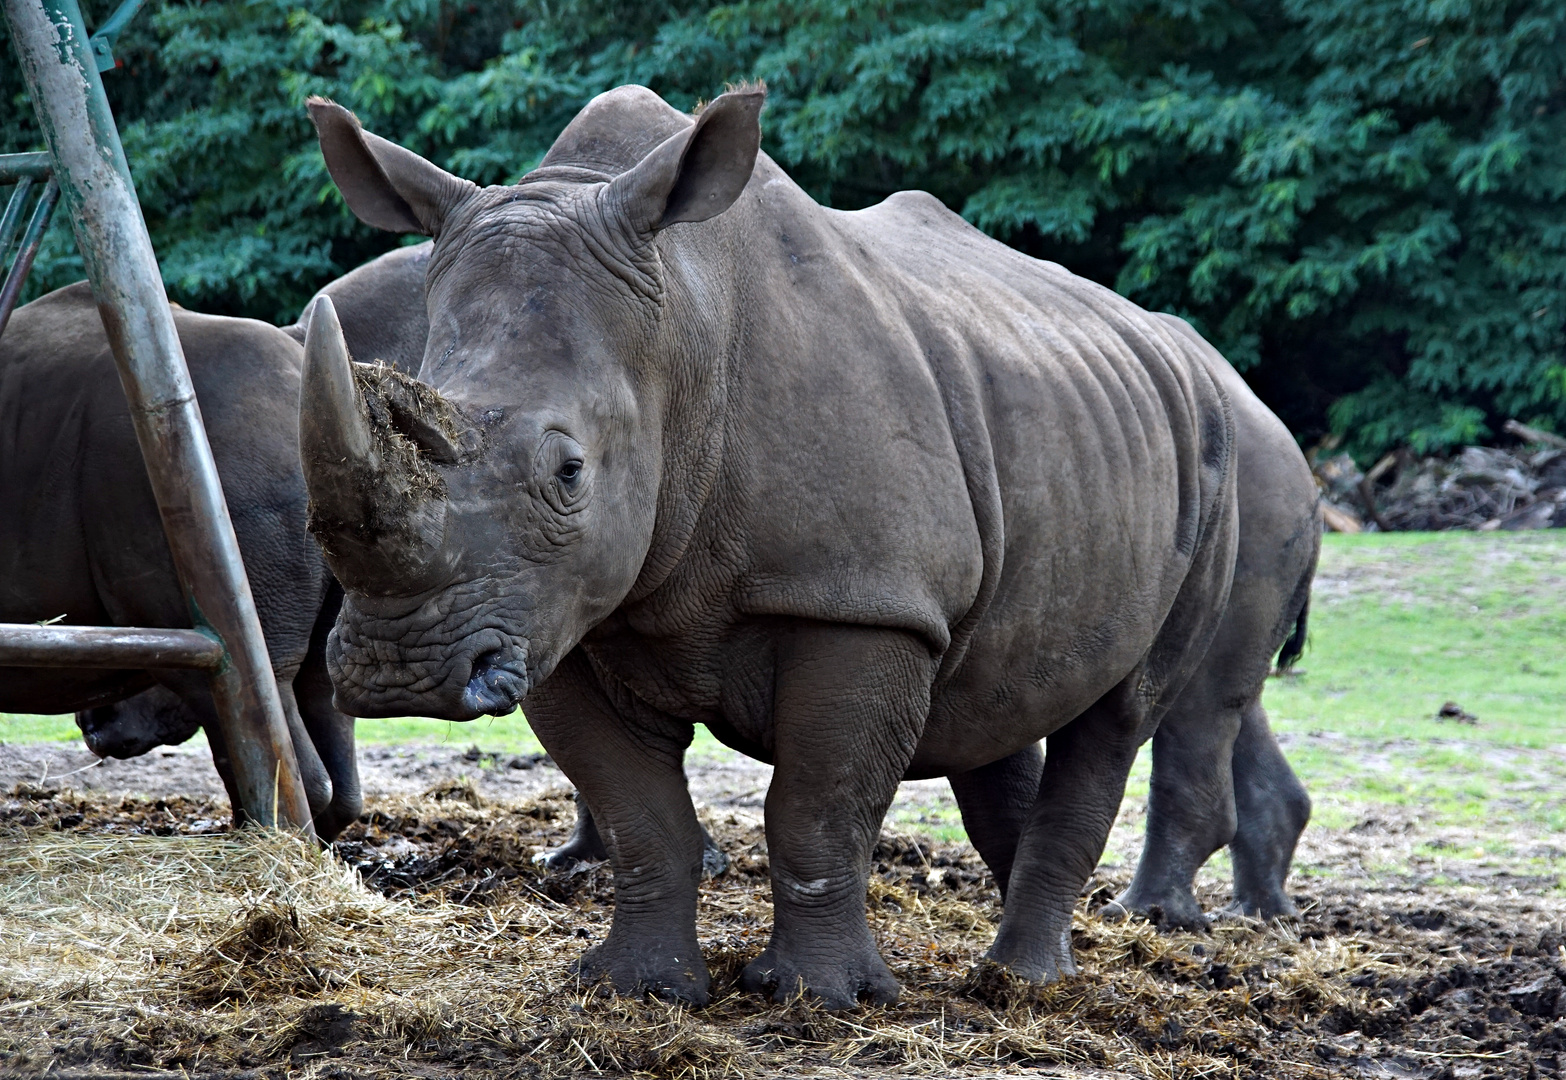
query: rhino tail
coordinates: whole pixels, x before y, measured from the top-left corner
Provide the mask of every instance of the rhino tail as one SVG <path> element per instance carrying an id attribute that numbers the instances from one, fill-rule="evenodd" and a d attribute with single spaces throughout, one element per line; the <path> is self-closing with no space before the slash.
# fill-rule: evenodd
<path id="1" fill-rule="evenodd" d="M 1308 598 L 1301 609 L 1291 634 L 1284 642 L 1277 656 L 1276 670 L 1280 672 L 1289 670 L 1303 653 L 1307 637 L 1307 628 L 1309 603 Z"/>

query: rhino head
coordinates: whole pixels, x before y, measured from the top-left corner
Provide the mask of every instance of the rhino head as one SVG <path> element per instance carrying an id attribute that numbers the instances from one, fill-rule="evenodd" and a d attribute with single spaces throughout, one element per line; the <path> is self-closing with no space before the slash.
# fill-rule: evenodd
<path id="1" fill-rule="evenodd" d="M 340 710 L 365 717 L 417 714 L 459 721 L 508 712 L 638 586 L 655 540 L 661 488 L 668 480 L 673 403 L 686 395 L 670 364 L 701 343 L 689 327 L 689 292 L 669 287 L 661 231 L 718 216 L 739 197 L 755 167 L 763 93 L 748 90 L 722 95 L 692 120 L 641 88 L 623 88 L 598 98 L 566 129 L 539 169 L 514 186 L 480 188 L 363 129 L 348 110 L 317 98 L 308 103 L 328 168 L 354 214 L 374 227 L 435 237 L 426 283 L 430 333 L 418 379 L 350 357 L 330 298 L 319 298 L 310 311 L 301 402 L 301 450 L 311 501 L 311 526 L 347 596 L 326 652 Z"/>

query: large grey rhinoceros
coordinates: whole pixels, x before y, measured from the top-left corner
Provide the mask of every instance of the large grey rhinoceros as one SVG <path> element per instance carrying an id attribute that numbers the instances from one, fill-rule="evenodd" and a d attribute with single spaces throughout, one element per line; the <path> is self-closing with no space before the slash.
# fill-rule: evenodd
<path id="1" fill-rule="evenodd" d="M 97 306 L 86 282 L 50 293 L 17 309 L 0 344 L 0 491 L 10 511 L 0 515 L 0 621 L 25 622 L 64 615 L 69 623 L 156 626 L 191 626 Z M 275 327 L 255 321 L 197 314 L 175 307 L 173 314 L 251 585 L 318 836 L 329 840 L 359 815 L 361 801 L 351 718 L 335 710 L 323 656 L 341 594 L 306 529 L 307 495 L 298 455 L 297 433 L 301 346 Z M 0 710 L 51 713 L 75 711 L 88 746 L 101 756 L 133 757 L 161 744 L 182 742 L 203 726 L 232 803 L 239 806 L 206 675 L 189 671 L 0 668 Z"/>
<path id="2" fill-rule="evenodd" d="M 461 721 L 526 705 L 536 733 L 587 799 L 610 847 L 617 903 L 609 938 L 579 961 L 583 974 L 700 1003 L 709 987 L 693 926 L 702 842 L 680 763 L 695 722 L 776 767 L 765 810 L 776 927 L 741 984 L 785 999 L 802 989 L 834 1008 L 899 992 L 867 929 L 864 906 L 870 848 L 899 779 L 969 773 L 1049 739 L 1041 781 L 1015 849 L 1003 922 L 989 955 L 1027 979 L 1071 971 L 1070 912 L 1105 843 L 1133 757 L 1205 655 L 1226 607 L 1236 552 L 1234 415 L 1195 337 L 1104 289 L 993 242 L 926 195 L 907 192 L 853 214 L 820 208 L 758 149 L 761 91 L 730 91 L 690 118 L 642 88 L 620 88 L 590 102 L 521 184 L 481 189 L 362 129 L 346 109 L 310 102 L 328 167 L 354 213 L 374 226 L 435 236 L 427 284 L 430 333 L 418 382 L 350 362 L 330 300 L 317 301 L 307 338 L 300 436 L 315 532 L 347 595 L 326 650 L 340 708 L 363 717 L 418 713 Z"/>
<path id="3" fill-rule="evenodd" d="M 1209 365 L 1229 393 L 1236 420 L 1239 532 L 1234 582 L 1218 635 L 1155 734 L 1147 840 L 1135 883 L 1116 903 L 1173 925 L 1194 926 L 1206 921 L 1192 889 L 1196 872 L 1211 854 L 1228 843 L 1235 877 L 1233 911 L 1267 919 L 1296 913 L 1284 888 L 1295 844 L 1309 816 L 1309 799 L 1275 742 L 1259 699 L 1275 654 L 1285 667 L 1303 644 L 1305 601 L 1319 548 L 1318 488 L 1291 434 L 1217 353 L 1201 344 Z M 424 300 L 430 241 L 382 255 L 331 283 L 316 294 L 332 297 L 350 354 L 416 375 L 422 359 L 429 326 Z M 951 778 L 970 834 L 1005 888 L 1018 837 L 1038 790 L 1044 760 L 1035 746 L 992 765 Z M 577 824 L 569 843 L 540 857 L 545 866 L 563 870 L 582 860 L 606 860 L 609 854 L 587 806 L 579 797 Z M 707 875 L 722 872 L 728 858 L 703 829 L 703 866 Z M 303 343 L 307 327 L 303 318 L 283 330 Z M 1170 321 L 1176 332 L 1189 333 L 1184 323 Z"/>

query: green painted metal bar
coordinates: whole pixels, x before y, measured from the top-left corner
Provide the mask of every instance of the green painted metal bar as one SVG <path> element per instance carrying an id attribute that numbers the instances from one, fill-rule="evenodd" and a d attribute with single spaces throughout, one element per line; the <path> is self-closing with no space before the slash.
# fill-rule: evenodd
<path id="1" fill-rule="evenodd" d="M 112 50 L 119 34 L 143 5 L 144 0 L 126 0 L 97 30 L 90 39 L 90 43 L 97 68 L 100 73 L 113 69 L 117 65 Z"/>
<path id="2" fill-rule="evenodd" d="M 195 630 L 122 627 L 89 627 L 66 625 L 0 624 L 0 666 L 99 668 L 185 668 L 216 670 L 226 661 L 223 642 L 210 633 Z"/>
<path id="3" fill-rule="evenodd" d="M 52 174 L 52 165 L 46 152 L 27 152 L 21 153 L 0 155 L 0 184 L 9 184 L 24 180 L 42 180 Z"/>
<path id="4" fill-rule="evenodd" d="M 31 177 L 22 177 L 13 190 L 3 215 L 0 219 L 0 265 L 2 265 L 14 239 L 16 230 L 20 224 L 25 206 L 35 182 Z"/>
<path id="5" fill-rule="evenodd" d="M 172 555 L 197 629 L 212 629 L 226 646 L 226 660 L 213 674 L 212 690 L 245 815 L 256 821 L 312 832 L 309 809 L 250 589 L 156 260 L 76 0 L 4 0 L 4 11 L 25 81 L 34 103 L 127 398 Z"/>
<path id="6" fill-rule="evenodd" d="M 60 188 L 56 179 L 51 177 L 38 201 L 19 250 L 0 289 L 0 336 L 4 332 L 19 297 L 21 289 L 32 266 L 60 195 Z M 0 254 L 6 249 L 0 246 Z"/>

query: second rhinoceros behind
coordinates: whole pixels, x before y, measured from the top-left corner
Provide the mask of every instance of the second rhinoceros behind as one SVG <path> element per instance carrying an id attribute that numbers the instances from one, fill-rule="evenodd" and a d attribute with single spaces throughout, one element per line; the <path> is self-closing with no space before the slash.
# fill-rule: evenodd
<path id="1" fill-rule="evenodd" d="M 695 724 L 776 767 L 765 812 L 776 927 L 741 982 L 784 999 L 803 989 L 837 1008 L 899 992 L 868 931 L 864 911 L 869 852 L 899 780 L 970 772 L 1048 738 L 1047 764 L 1012 866 L 1004 919 L 989 956 L 1031 979 L 1071 971 L 1071 908 L 1103 847 L 1134 755 L 1206 651 L 1228 594 L 1236 547 L 1234 427 L 1228 399 L 1201 358 L 1202 343 L 1105 289 L 993 242 L 926 195 L 905 192 L 861 212 L 822 209 L 758 149 L 762 93 L 742 88 L 687 117 L 644 88 L 626 87 L 594 99 L 562 133 L 540 167 L 514 186 L 479 188 L 362 129 L 346 109 L 310 103 L 327 163 L 350 207 L 368 224 L 435 237 L 426 286 L 431 329 L 417 382 L 350 362 L 329 301 L 318 301 L 308 335 L 301 436 L 314 530 L 348 595 L 327 649 L 340 707 L 364 717 L 418 713 L 460 721 L 525 705 L 537 734 L 592 807 L 612 858 L 617 906 L 609 938 L 581 959 L 583 973 L 693 1001 L 706 1000 L 709 979 L 693 929 L 702 841 L 680 763 Z"/>

